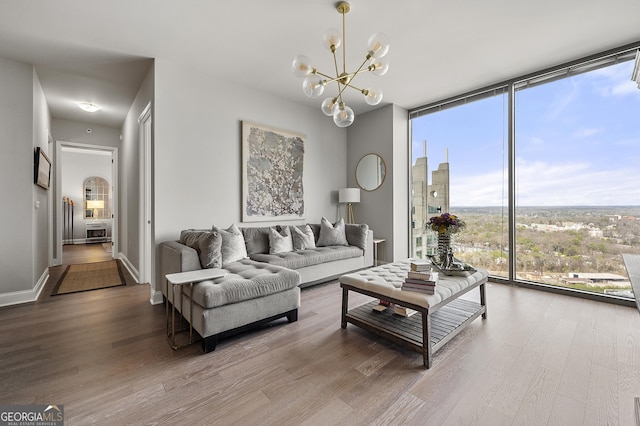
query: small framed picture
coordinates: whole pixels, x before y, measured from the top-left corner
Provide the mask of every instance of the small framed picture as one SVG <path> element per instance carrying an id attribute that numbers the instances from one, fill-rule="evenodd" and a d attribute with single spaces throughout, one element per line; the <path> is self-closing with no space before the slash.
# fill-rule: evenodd
<path id="1" fill-rule="evenodd" d="M 49 189 L 50 185 L 51 171 L 51 161 L 41 148 L 37 147 L 35 152 L 34 175 L 34 183 L 45 189 Z"/>

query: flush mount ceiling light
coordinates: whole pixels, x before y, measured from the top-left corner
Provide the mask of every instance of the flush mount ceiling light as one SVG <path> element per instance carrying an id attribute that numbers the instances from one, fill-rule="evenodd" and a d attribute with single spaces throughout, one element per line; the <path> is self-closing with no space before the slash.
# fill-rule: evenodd
<path id="1" fill-rule="evenodd" d="M 87 112 L 94 112 L 98 111 L 102 109 L 99 105 L 89 102 L 77 102 L 76 105 L 83 110 Z"/>
<path id="2" fill-rule="evenodd" d="M 335 82 L 338 89 L 337 96 L 325 98 L 321 105 L 322 112 L 328 116 L 332 116 L 336 125 L 340 127 L 346 127 L 352 124 L 355 118 L 353 110 L 345 104 L 342 98 L 342 94 L 347 87 L 361 92 L 368 105 L 376 105 L 380 103 L 383 95 L 382 90 L 375 88 L 368 88 L 362 89 L 355 86 L 351 83 L 359 73 L 369 71 L 378 76 L 384 75 L 387 71 L 389 66 L 386 61 L 380 60 L 389 52 L 389 42 L 387 36 L 382 33 L 375 33 L 369 38 L 367 51 L 365 59 L 355 72 L 348 73 L 346 69 L 346 51 L 345 16 L 350 10 L 350 4 L 341 1 L 337 6 L 337 10 L 342 16 L 342 34 L 336 29 L 328 29 L 324 35 L 324 46 L 332 52 L 335 69 L 335 77 L 320 72 L 312 66 L 309 58 L 303 55 L 299 55 L 294 58 L 292 65 L 292 70 L 295 75 L 304 79 L 303 84 L 303 91 L 309 98 L 316 98 L 322 95 L 327 84 Z M 336 50 L 342 46 L 342 60 L 343 70 L 340 74 L 336 54 Z"/>

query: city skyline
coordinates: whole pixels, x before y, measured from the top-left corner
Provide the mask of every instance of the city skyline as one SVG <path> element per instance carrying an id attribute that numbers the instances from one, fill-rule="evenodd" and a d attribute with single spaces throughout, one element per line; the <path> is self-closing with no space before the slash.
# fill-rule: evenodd
<path id="1" fill-rule="evenodd" d="M 623 63 L 526 89 L 516 92 L 516 180 L 517 206 L 583 206 L 640 205 L 640 175 L 637 171 L 640 163 L 640 131 L 635 123 L 640 115 L 640 92 L 636 83 L 630 80 L 633 61 Z M 423 155 L 423 144 L 426 139 L 429 171 L 435 170 L 449 152 L 451 207 L 507 205 L 507 141 L 506 95 L 501 95 L 412 119 L 412 164 Z"/>

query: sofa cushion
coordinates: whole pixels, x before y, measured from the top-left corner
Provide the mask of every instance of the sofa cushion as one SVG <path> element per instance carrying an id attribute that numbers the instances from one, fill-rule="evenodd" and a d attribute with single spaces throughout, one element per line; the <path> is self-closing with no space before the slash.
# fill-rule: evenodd
<path id="1" fill-rule="evenodd" d="M 290 226 L 293 242 L 293 250 L 297 251 L 302 250 L 316 248 L 315 241 L 314 233 L 309 225 L 303 225 L 299 226 Z"/>
<path id="2" fill-rule="evenodd" d="M 256 298 L 284 291 L 298 286 L 301 279 L 299 273 L 286 268 L 253 261 L 249 259 L 245 259 L 226 265 L 223 269 L 227 272 L 226 276 L 212 280 L 204 281 L 193 285 L 193 301 L 206 309 Z M 190 297 L 191 291 L 190 286 L 184 286 L 184 294 Z"/>
<path id="3" fill-rule="evenodd" d="M 281 266 L 292 269 L 296 269 L 317 264 L 339 260 L 358 257 L 363 255 L 363 250 L 354 246 L 328 246 L 326 247 L 318 247 L 301 251 L 273 254 L 255 254 L 250 257 L 253 260 L 273 265 Z"/>
<path id="4" fill-rule="evenodd" d="M 242 233 L 234 223 L 231 227 L 225 230 L 220 228 L 214 227 L 213 229 L 221 235 L 222 239 L 221 251 L 222 253 L 222 266 L 224 267 L 229 264 L 248 257 L 243 235 Z"/>
<path id="5" fill-rule="evenodd" d="M 316 245 L 319 247 L 328 246 L 347 246 L 348 244 L 346 237 L 344 220 L 342 219 L 332 225 L 324 216 L 321 220 L 319 237 Z"/>
<path id="6" fill-rule="evenodd" d="M 367 224 L 345 224 L 345 230 L 346 238 L 349 244 L 350 245 L 358 247 L 365 251 L 366 248 L 368 232 L 369 228 Z"/>
<path id="7" fill-rule="evenodd" d="M 209 268 L 220 268 L 222 265 L 222 251 L 221 253 L 222 237 L 218 232 L 209 230 L 200 230 L 190 229 L 181 231 L 180 239 L 180 243 L 195 249 L 198 255 L 201 267 L 204 269 Z"/>
<path id="8" fill-rule="evenodd" d="M 287 225 L 280 232 L 273 227 L 269 228 L 269 247 L 270 245 L 269 253 L 272 254 L 280 253 L 289 252 L 293 251 L 293 242 L 290 229 Z"/>
<path id="9" fill-rule="evenodd" d="M 318 239 L 319 239 L 320 229 L 320 224 L 314 224 L 308 223 L 310 224 L 307 224 L 311 229 L 314 235 L 315 244 L 317 245 Z"/>
<path id="10" fill-rule="evenodd" d="M 270 227 L 247 227 L 241 229 L 244 236 L 247 253 L 250 256 L 257 253 L 269 253 L 270 246 L 269 243 L 269 235 Z"/>

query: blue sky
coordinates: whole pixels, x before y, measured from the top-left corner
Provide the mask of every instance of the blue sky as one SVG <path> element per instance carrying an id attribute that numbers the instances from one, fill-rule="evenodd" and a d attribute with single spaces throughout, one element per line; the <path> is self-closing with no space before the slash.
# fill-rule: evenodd
<path id="1" fill-rule="evenodd" d="M 640 205 L 640 90 L 631 79 L 633 60 L 620 64 L 516 92 L 516 124 L 517 202 L 519 206 L 626 205 Z M 440 162 L 444 161 L 447 148 L 450 166 L 451 206 L 500 206 L 506 194 L 507 124 L 507 95 L 494 97 L 421 117 L 412 121 L 412 140 L 413 160 L 423 155 L 423 140 L 427 141 L 429 170 L 435 170 Z"/>

